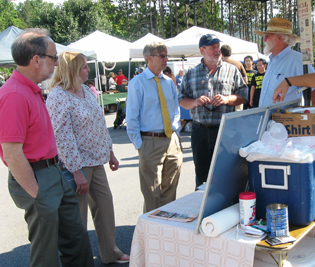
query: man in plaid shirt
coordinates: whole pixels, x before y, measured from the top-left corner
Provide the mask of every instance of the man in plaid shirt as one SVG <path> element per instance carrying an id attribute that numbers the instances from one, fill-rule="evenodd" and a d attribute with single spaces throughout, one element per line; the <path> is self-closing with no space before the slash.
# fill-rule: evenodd
<path id="1" fill-rule="evenodd" d="M 183 78 L 179 95 L 179 102 L 182 107 L 190 110 L 190 115 L 193 121 L 191 140 L 196 176 L 196 187 L 206 182 L 217 136 L 222 114 L 234 111 L 235 107 L 247 101 L 248 89 L 239 71 L 234 65 L 226 63 L 221 60 L 220 41 L 216 35 L 212 34 L 208 34 L 201 37 L 199 43 L 200 53 L 204 56 L 199 65 L 187 72 Z"/>

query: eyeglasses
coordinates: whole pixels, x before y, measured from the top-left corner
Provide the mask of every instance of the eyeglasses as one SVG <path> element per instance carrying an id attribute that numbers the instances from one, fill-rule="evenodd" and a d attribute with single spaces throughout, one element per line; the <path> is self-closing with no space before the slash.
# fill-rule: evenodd
<path id="1" fill-rule="evenodd" d="M 169 55 L 165 55 L 163 54 L 161 55 L 153 55 L 153 57 L 156 56 L 161 58 L 162 59 L 166 58 L 165 57 L 169 58 Z"/>
<path id="2" fill-rule="evenodd" d="M 44 56 L 48 57 L 52 59 L 56 62 L 59 58 L 58 55 L 54 56 L 43 54 L 39 55 L 40 56 Z"/>
<path id="3" fill-rule="evenodd" d="M 273 35 L 271 34 L 264 34 L 264 37 L 262 38 L 267 39 Z"/>
<path id="4" fill-rule="evenodd" d="M 210 109 L 208 106 L 204 105 L 202 106 L 207 109 L 209 111 L 214 111 L 219 108 L 217 107 L 219 106 L 215 106 L 211 105 Z"/>

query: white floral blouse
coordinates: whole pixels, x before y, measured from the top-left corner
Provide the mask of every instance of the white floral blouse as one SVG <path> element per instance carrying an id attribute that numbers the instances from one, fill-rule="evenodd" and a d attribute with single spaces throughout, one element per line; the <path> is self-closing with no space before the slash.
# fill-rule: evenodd
<path id="1" fill-rule="evenodd" d="M 82 85 L 85 98 L 78 97 L 60 87 L 55 87 L 48 95 L 46 103 L 52 123 L 55 135 L 59 157 L 66 167 L 72 173 L 84 167 L 103 165 L 109 161 L 112 148 L 112 141 L 108 132 L 103 112 L 91 90 L 86 85 Z"/>

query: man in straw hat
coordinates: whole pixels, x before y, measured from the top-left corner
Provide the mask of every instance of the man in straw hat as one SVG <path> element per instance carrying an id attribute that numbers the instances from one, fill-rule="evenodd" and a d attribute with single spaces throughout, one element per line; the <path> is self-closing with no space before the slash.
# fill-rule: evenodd
<path id="1" fill-rule="evenodd" d="M 284 18 L 275 17 L 270 20 L 266 31 L 254 31 L 257 35 L 262 36 L 266 45 L 264 49 L 264 54 L 270 54 L 270 61 L 263 81 L 259 103 L 259 107 L 264 106 L 272 105 L 273 103 L 272 99 L 275 88 L 286 78 L 289 77 L 303 74 L 303 70 L 302 57 L 300 53 L 290 48 L 300 41 L 300 38 L 296 35 L 292 33 L 292 23 Z M 291 86 L 284 100 L 285 101 L 290 101 L 301 97 L 301 94 L 295 94 L 298 88 L 295 86 Z M 314 73 L 314 68 L 308 65 L 309 73 Z"/>

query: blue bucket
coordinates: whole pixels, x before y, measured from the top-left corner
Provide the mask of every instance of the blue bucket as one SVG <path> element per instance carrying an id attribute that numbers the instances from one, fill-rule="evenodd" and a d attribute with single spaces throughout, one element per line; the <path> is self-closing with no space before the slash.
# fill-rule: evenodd
<path id="1" fill-rule="evenodd" d="M 276 204 L 271 204 L 266 206 L 267 220 L 267 229 L 269 232 L 269 236 L 271 237 L 284 236 L 288 236 L 289 234 L 289 228 L 288 211 L 288 207 L 286 204 L 274 203 Z"/>

